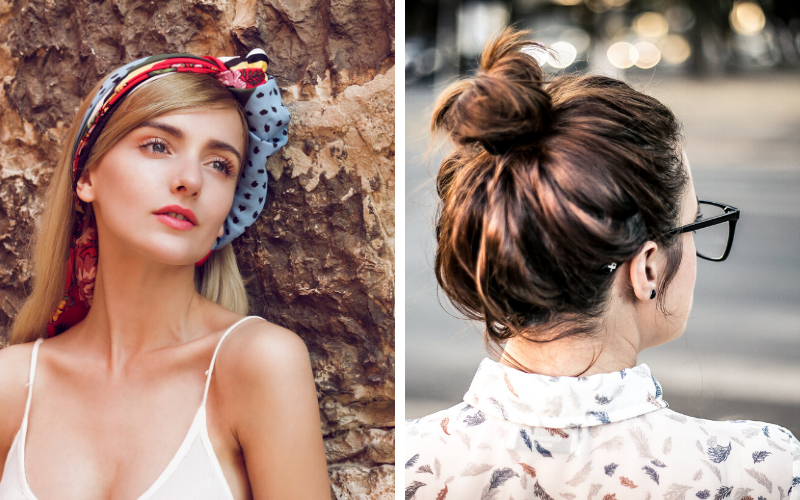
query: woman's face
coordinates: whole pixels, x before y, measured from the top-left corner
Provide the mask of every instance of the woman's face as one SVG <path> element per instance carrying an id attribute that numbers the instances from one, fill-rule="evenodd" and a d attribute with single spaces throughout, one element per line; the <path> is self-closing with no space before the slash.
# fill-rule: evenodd
<path id="1" fill-rule="evenodd" d="M 666 290 L 666 295 L 664 304 L 667 315 L 660 312 L 656 315 L 656 330 L 660 333 L 659 337 L 653 345 L 659 345 L 679 337 L 684 333 L 693 301 L 693 294 L 696 278 L 697 261 L 695 244 L 692 231 L 680 235 L 682 246 L 681 264 L 671 283 Z M 689 178 L 682 202 L 682 208 L 679 226 L 687 225 L 695 221 L 697 216 L 698 204 L 690 168 L 685 156 L 684 161 Z"/>
<path id="2" fill-rule="evenodd" d="M 181 265 L 192 264 L 205 256 L 221 233 L 223 223 L 231 207 L 240 168 L 245 155 L 241 119 L 235 110 L 209 110 L 166 114 L 149 120 L 135 128 L 112 147 L 78 184 L 78 194 L 83 201 L 92 202 L 98 229 L 98 238 L 103 250 L 136 251 L 164 264 Z"/>

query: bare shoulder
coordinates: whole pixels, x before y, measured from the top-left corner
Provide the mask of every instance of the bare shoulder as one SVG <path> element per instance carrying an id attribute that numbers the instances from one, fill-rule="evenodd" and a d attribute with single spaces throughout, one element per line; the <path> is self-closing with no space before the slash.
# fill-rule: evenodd
<path id="1" fill-rule="evenodd" d="M 24 344 L 10 345 L 4 348 L 0 349 L 0 373 L 5 376 L 12 376 L 12 373 L 9 371 L 24 365 L 25 371 L 24 377 L 26 380 L 29 366 L 32 349 L 34 342 Z"/>
<path id="2" fill-rule="evenodd" d="M 20 424 L 24 414 L 24 409 L 27 398 L 27 387 L 33 343 L 13 345 L 0 349 L 0 400 L 0 408 L 4 409 L 0 413 L 0 450 L 10 443 Z"/>
<path id="3" fill-rule="evenodd" d="M 255 389 L 264 388 L 264 384 L 270 385 L 270 381 L 278 381 L 282 384 L 290 384 L 298 378 L 303 382 L 312 379 L 309 353 L 304 341 L 295 333 L 285 328 L 270 322 L 258 319 L 249 319 L 235 328 L 224 342 L 219 353 L 215 369 L 222 381 L 234 380 L 238 386 L 249 386 Z"/>
<path id="4" fill-rule="evenodd" d="M 246 467 L 254 498 L 329 498 L 329 484 L 320 421 L 319 404 L 308 351 L 302 339 L 294 333 L 280 326 L 261 320 L 249 319 L 237 327 L 223 343 L 217 359 L 219 374 L 215 393 L 219 407 L 224 408 L 225 420 L 246 462 Z"/>
<path id="5" fill-rule="evenodd" d="M 23 407 L 26 399 L 27 391 L 26 385 L 28 381 L 33 343 L 13 345 L 0 349 L 0 378 L 3 382 L 0 386 L 0 407 L 4 408 L 10 408 L 5 403 L 12 403 L 16 400 L 22 399 Z M 4 417 L 5 411 L 0 413 L 0 420 Z"/>

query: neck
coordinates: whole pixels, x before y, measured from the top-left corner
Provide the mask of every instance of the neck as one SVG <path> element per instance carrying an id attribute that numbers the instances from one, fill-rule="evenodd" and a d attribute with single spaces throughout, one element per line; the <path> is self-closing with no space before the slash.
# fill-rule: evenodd
<path id="1" fill-rule="evenodd" d="M 194 266 L 173 266 L 147 261 L 138 256 L 111 251 L 100 253 L 94 290 L 92 307 L 79 329 L 80 341 L 95 346 L 109 356 L 112 365 L 125 364 L 126 360 L 139 353 L 184 343 L 201 336 L 202 321 L 197 320 L 199 311 L 205 299 L 197 293 L 194 287 Z"/>
<path id="2" fill-rule="evenodd" d="M 546 343 L 534 342 L 521 336 L 510 339 L 504 346 L 500 361 L 509 366 L 529 372 L 552 376 L 586 376 L 601 373 L 610 373 L 635 366 L 638 352 L 642 349 L 641 336 L 636 321 L 628 316 L 616 314 L 608 314 L 603 317 L 600 327 L 593 334 L 570 336 Z"/>

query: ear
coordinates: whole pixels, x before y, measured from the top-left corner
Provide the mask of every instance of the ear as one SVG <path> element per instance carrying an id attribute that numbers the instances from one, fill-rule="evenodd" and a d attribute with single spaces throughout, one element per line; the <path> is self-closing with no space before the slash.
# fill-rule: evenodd
<path id="1" fill-rule="evenodd" d="M 224 230 L 224 221 L 220 228 L 218 233 L 217 237 L 221 238 L 223 236 Z"/>
<path id="2" fill-rule="evenodd" d="M 96 199 L 96 195 L 91 174 L 88 170 L 84 170 L 81 176 L 76 183 L 76 192 L 79 199 L 86 203 L 91 203 Z"/>
<path id="3" fill-rule="evenodd" d="M 647 241 L 640 250 L 630 261 L 629 271 L 630 275 L 630 282 L 637 299 L 644 301 L 650 301 L 652 292 L 656 290 L 658 281 L 658 269 L 657 264 L 661 255 L 660 248 L 654 241 Z"/>

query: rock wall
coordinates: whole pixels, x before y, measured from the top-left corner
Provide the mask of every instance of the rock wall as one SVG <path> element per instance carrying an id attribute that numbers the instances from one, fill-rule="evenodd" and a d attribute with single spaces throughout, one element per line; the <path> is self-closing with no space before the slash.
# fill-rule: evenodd
<path id="1" fill-rule="evenodd" d="M 183 1 L 0 0 L 0 287 L 0 341 L 31 284 L 31 269 L 26 253 L 43 198 L 67 128 L 79 104 L 97 80 L 125 62 L 155 53 L 186 52 L 201 55 L 245 55 L 251 48 L 262 47 L 271 59 L 270 73 L 276 76 L 292 118 L 289 144 L 267 164 L 271 177 L 267 206 L 258 222 L 234 243 L 253 304 L 253 311 L 300 334 L 308 344 L 314 366 L 333 491 L 338 499 L 394 499 L 394 0 L 205 0 Z"/>

